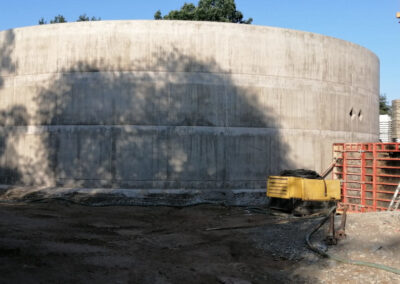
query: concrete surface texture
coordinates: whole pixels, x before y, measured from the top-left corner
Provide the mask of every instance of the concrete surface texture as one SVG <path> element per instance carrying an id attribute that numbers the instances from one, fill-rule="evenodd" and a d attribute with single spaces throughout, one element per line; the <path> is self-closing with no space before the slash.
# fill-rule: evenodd
<path id="1" fill-rule="evenodd" d="M 378 142 L 379 59 L 369 50 L 349 42 L 313 33 L 269 27 L 205 22 L 161 21 L 101 21 L 34 26 L 0 32 L 0 180 L 4 184 L 141 189 L 191 189 L 202 190 L 263 189 L 267 175 L 278 174 L 282 169 L 305 168 L 322 171 L 330 164 L 332 142 Z"/>

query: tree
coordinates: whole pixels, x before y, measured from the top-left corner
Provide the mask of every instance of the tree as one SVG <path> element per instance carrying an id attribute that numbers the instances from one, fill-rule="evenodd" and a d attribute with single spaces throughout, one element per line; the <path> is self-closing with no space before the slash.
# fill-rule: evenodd
<path id="1" fill-rule="evenodd" d="M 66 18 L 62 15 L 59 15 L 55 16 L 53 20 L 50 20 L 50 24 L 62 23 L 66 23 L 67 22 Z"/>
<path id="2" fill-rule="evenodd" d="M 199 0 L 197 7 L 191 3 L 186 3 L 182 6 L 180 10 L 174 10 L 170 11 L 166 16 L 162 16 L 160 9 L 154 15 L 154 19 L 159 20 L 163 19 L 166 20 L 182 20 L 205 21 L 228 22 L 234 23 L 249 24 L 254 20 L 250 18 L 244 21 L 242 12 L 236 10 L 236 5 L 234 0 Z"/>
<path id="3" fill-rule="evenodd" d="M 64 23 L 67 22 L 66 18 L 62 15 L 58 15 L 53 18 L 55 19 L 50 20 L 50 24 L 60 23 Z M 39 19 L 38 24 L 41 25 L 47 24 L 47 22 L 43 17 Z"/>
<path id="4" fill-rule="evenodd" d="M 162 15 L 160 10 L 157 10 L 155 14 L 154 15 L 154 19 L 157 20 L 161 20 L 162 19 Z"/>
<path id="5" fill-rule="evenodd" d="M 99 18 L 94 17 L 94 16 L 90 18 L 85 14 L 83 14 L 79 16 L 77 20 L 77 22 L 88 21 L 99 21 L 101 20 L 100 16 Z"/>
<path id="6" fill-rule="evenodd" d="M 77 22 L 86 21 L 99 21 L 102 19 L 99 17 L 97 18 L 93 16 L 90 18 L 85 14 L 83 14 L 78 17 Z M 61 23 L 66 23 L 67 21 L 67 19 L 62 15 L 56 15 L 53 20 L 50 20 L 50 24 Z M 47 22 L 43 17 L 39 19 L 38 24 L 40 25 L 47 24 Z"/>
<path id="7" fill-rule="evenodd" d="M 384 114 L 391 114 L 391 106 L 387 101 L 387 99 L 386 94 L 380 94 L 379 101 L 379 112 L 381 115 Z"/>
<path id="8" fill-rule="evenodd" d="M 45 20 L 43 17 L 39 19 L 38 24 L 40 25 L 47 24 L 47 20 L 46 22 Z"/>

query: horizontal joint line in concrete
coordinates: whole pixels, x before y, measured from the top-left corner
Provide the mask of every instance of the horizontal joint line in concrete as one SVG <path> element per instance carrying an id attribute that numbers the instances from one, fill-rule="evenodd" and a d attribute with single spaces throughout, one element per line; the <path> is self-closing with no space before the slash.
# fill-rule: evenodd
<path id="1" fill-rule="evenodd" d="M 73 132 L 73 131 L 86 130 L 103 130 L 110 131 L 114 129 L 130 132 L 131 131 L 179 131 L 194 131 L 197 133 L 215 133 L 219 132 L 226 133 L 231 133 L 244 134 L 248 133 L 255 134 L 275 133 L 277 134 L 285 132 L 299 133 L 306 133 L 318 135 L 322 133 L 328 134 L 330 133 L 341 134 L 345 135 L 350 133 L 348 131 L 311 129 L 295 129 L 293 128 L 289 129 L 264 127 L 225 127 L 195 126 L 169 126 L 135 125 L 54 125 L 36 126 L 30 125 L 32 126 L 10 126 L 0 127 L 0 129 L 16 129 L 17 132 L 26 132 L 29 134 L 33 134 L 45 132 L 53 132 L 61 130 Z M 371 134 L 367 132 L 351 132 L 354 134 Z"/>
<path id="2" fill-rule="evenodd" d="M 247 76 L 253 76 L 266 77 L 281 78 L 299 80 L 311 81 L 324 83 L 337 84 L 337 85 L 355 87 L 368 92 L 378 92 L 378 90 L 367 89 L 362 86 L 353 86 L 352 82 L 341 82 L 333 81 L 311 78 L 290 76 L 278 75 L 263 74 L 251 73 L 243 73 L 221 72 L 210 72 L 194 71 L 190 71 L 156 70 L 157 71 L 149 70 L 123 70 L 125 71 L 117 70 L 106 70 L 92 71 L 71 71 L 61 72 L 63 71 L 40 73 L 19 74 L 0 76 L 5 78 L 14 77 L 32 76 L 49 75 L 63 75 L 83 74 L 102 73 L 159 73 L 172 74 L 170 73 L 179 74 L 191 74 L 189 73 L 198 74 L 206 74 L 220 76 L 238 76 L 242 75 Z M 207 82 L 208 84 L 211 82 Z"/>
<path id="3" fill-rule="evenodd" d="M 334 130 L 308 129 L 295 129 L 293 128 L 289 129 L 265 127 L 224 127 L 220 126 L 216 127 L 204 126 L 175 126 L 131 125 L 53 125 L 37 126 L 31 125 L 29 126 L 0 126 L 0 129 L 16 129 L 17 132 L 25 132 L 28 134 L 36 134 L 46 132 L 55 132 L 61 130 L 65 132 L 72 132 L 82 130 L 93 130 L 91 131 L 102 130 L 110 131 L 113 129 L 129 132 L 138 131 L 169 131 L 201 133 L 242 134 L 262 134 L 273 133 L 278 134 L 282 133 L 305 134 L 311 134 L 320 135 L 321 133 L 326 134 L 332 133 L 345 135 L 354 134 L 364 134 L 369 135 L 372 133 L 366 132 L 355 132 L 349 133 L 348 131 Z"/>
<path id="4" fill-rule="evenodd" d="M 97 179 L 77 178 L 56 178 L 59 180 L 69 180 L 90 181 L 116 181 L 116 182 L 121 181 L 125 181 L 146 182 L 175 182 L 225 182 L 236 181 L 234 182 L 247 181 L 251 182 L 260 181 L 266 181 L 266 179 L 240 179 L 220 180 L 211 180 L 203 179 L 195 180 L 197 179 L 191 180 L 185 179 L 177 180 L 173 180 L 167 179 L 163 180 L 155 179 L 115 179 L 111 180 L 105 179 Z"/>
<path id="5" fill-rule="evenodd" d="M 69 191 L 78 192 L 92 192 L 99 193 L 104 192 L 113 193 L 111 192 L 118 193 L 130 193 L 134 192 L 153 193 L 185 193 L 183 192 L 193 193 L 197 192 L 201 193 L 210 191 L 211 192 L 231 192 L 235 193 L 246 192 L 260 192 L 264 193 L 267 189 L 249 189 L 245 188 L 233 189 L 216 189 L 212 188 L 208 189 L 153 189 L 140 189 L 118 188 L 43 188 L 42 190 L 55 193 L 58 191 L 66 193 Z"/>

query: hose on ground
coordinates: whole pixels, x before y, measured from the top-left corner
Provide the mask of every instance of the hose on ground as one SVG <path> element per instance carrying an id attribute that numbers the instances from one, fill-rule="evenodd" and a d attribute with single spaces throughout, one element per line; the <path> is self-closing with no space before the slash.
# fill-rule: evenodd
<path id="1" fill-rule="evenodd" d="M 370 267 L 382 270 L 400 275 L 400 269 L 395 268 L 380 264 L 355 260 L 348 259 L 330 254 L 320 249 L 312 244 L 310 240 L 312 235 L 320 229 L 326 222 L 329 218 L 330 214 L 331 214 L 336 211 L 336 206 L 331 209 L 330 210 L 324 219 L 319 223 L 307 234 L 305 239 L 307 245 L 309 249 L 317 253 L 326 258 L 329 258 L 334 260 L 340 262 L 348 264 L 361 266 Z"/>

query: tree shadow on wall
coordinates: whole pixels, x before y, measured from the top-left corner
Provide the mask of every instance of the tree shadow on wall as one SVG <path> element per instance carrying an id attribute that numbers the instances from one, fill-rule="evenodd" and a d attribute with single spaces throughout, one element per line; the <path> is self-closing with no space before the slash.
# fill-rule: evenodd
<path id="1" fill-rule="evenodd" d="M 15 35 L 13 30 L 8 30 L 0 34 L 0 119 L 0 184 L 9 184 L 20 183 L 22 180 L 22 175 L 18 163 L 18 150 L 16 147 L 21 137 L 21 131 L 15 131 L 15 127 L 21 126 L 24 127 L 29 124 L 28 114 L 25 106 L 21 105 L 15 105 L 9 100 L 13 98 L 7 95 L 11 93 L 4 90 L 9 86 L 5 86 L 5 79 L 14 75 L 16 68 L 16 64 L 12 59 L 12 54 L 14 50 L 15 40 Z"/>
<path id="2" fill-rule="evenodd" d="M 87 63 L 81 62 L 46 79 L 46 87 L 32 86 L 31 90 L 37 94 L 34 100 L 36 105 L 13 105 L 0 112 L 1 129 L 0 136 L 0 181 L 9 184 L 44 185 L 51 183 L 63 186 L 107 187 L 177 189 L 250 189 L 265 188 L 266 175 L 279 173 L 283 169 L 291 168 L 287 153 L 287 145 L 281 140 L 276 112 L 267 106 L 268 92 L 257 86 L 246 85 L 233 75 L 225 72 L 213 60 L 201 61 L 175 52 L 166 56 L 154 56 L 150 63 L 136 62 L 132 65 L 144 66 L 143 71 L 119 72 L 120 68 L 112 66 L 104 66 L 104 62 Z M 37 108 L 36 112 L 30 116 L 31 108 Z"/>
<path id="3" fill-rule="evenodd" d="M 4 83 L 4 79 L 3 76 L 6 76 L 11 74 L 15 72 L 16 66 L 15 62 L 12 61 L 12 59 L 11 55 L 14 49 L 15 37 L 13 30 L 8 30 L 4 32 L 3 32 L 0 37 L 0 88 L 2 88 Z"/>
<path id="4" fill-rule="evenodd" d="M 265 188 L 265 179 L 267 175 L 290 167 L 286 154 L 287 146 L 280 140 L 279 129 L 274 110 L 264 105 L 269 96 L 259 87 L 240 86 L 231 75 L 222 71 L 214 61 L 199 61 L 176 51 L 166 56 L 153 56 L 152 63 L 135 61 L 134 66 L 144 66 L 145 71 L 119 72 L 101 62 L 89 64 L 80 62 L 51 79 L 52 85 L 39 91 L 36 102 L 39 107 L 36 118 L 40 125 L 50 125 L 47 133 L 42 135 L 44 150 L 37 155 L 47 159 L 47 163 L 57 184 L 67 186 L 145 188 L 202 188 L 206 189 L 225 188 Z"/>
<path id="5" fill-rule="evenodd" d="M 274 110 L 265 105 L 269 95 L 261 87 L 245 85 L 231 74 L 225 72 L 212 60 L 200 61 L 173 50 L 170 54 L 155 55 L 147 62 L 132 62 L 136 70 L 152 70 L 146 71 L 118 72 L 118 66 L 108 66 L 103 62 L 79 63 L 48 78 L 49 84 L 35 92 L 36 113 L 29 116 L 26 106 L 12 105 L 1 112 L 2 125 L 1 142 L 2 175 L 8 183 L 11 176 L 14 183 L 38 185 L 50 183 L 69 186 L 147 188 L 187 188 L 191 189 L 240 188 L 264 188 L 266 175 L 291 167 L 286 155 L 288 147 L 280 140 L 279 129 Z M 11 61 L 14 38 L 11 30 L 7 36 L 7 46 L 2 46 L 2 71 L 13 73 L 17 65 Z M 28 136 L 26 126 L 35 126 Z M 10 175 L 9 168 L 16 172 Z M 18 141 L 24 142 L 20 148 Z"/>
<path id="6" fill-rule="evenodd" d="M 25 128 L 29 120 L 27 112 L 25 107 L 17 105 L 8 110 L 1 110 L 0 113 L 0 183 L 9 185 L 22 182 L 23 180 L 21 172 L 28 172 L 30 168 L 21 168 L 19 164 L 19 157 L 18 150 L 16 147 L 22 137 L 24 132 L 19 131 L 14 127 L 21 127 Z"/>

